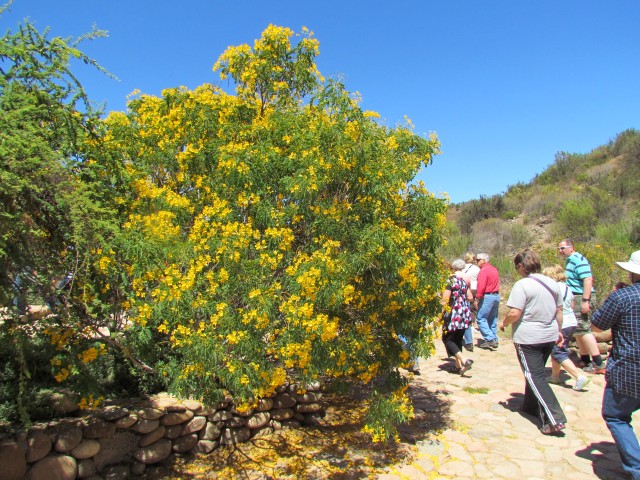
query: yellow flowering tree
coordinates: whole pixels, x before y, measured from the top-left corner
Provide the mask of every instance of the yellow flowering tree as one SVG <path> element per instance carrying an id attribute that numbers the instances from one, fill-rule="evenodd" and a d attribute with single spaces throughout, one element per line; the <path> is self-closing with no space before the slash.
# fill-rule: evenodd
<path id="1" fill-rule="evenodd" d="M 112 113 L 105 121 L 105 134 L 96 144 L 95 157 L 121 162 L 129 182 L 116 201 L 126 209 L 122 233 L 113 249 L 96 256 L 96 269 L 108 276 L 125 272 L 131 293 L 122 303 L 128 312 L 127 338 L 136 339 L 136 357 L 165 379 L 174 392 L 213 401 L 226 394 L 246 401 L 247 408 L 259 397 L 269 395 L 287 379 L 307 383 L 321 378 L 376 383 L 377 404 L 391 406 L 372 419 L 368 428 L 377 438 L 386 438 L 394 429 L 380 417 L 406 420 L 410 415 L 398 367 L 407 366 L 411 355 L 427 355 L 432 348 L 443 273 L 435 250 L 442 243 L 445 203 L 411 180 L 439 149 L 438 140 L 415 135 L 409 122 L 391 129 L 378 123 L 376 113 L 361 110 L 358 99 L 335 80 L 325 80 L 315 68 L 319 42 L 306 29 L 298 36 L 286 28 L 269 26 L 252 46 L 229 47 L 213 68 L 235 84 L 235 95 L 211 85 L 165 90 L 160 97 L 140 95 L 129 103 L 127 113 Z"/>

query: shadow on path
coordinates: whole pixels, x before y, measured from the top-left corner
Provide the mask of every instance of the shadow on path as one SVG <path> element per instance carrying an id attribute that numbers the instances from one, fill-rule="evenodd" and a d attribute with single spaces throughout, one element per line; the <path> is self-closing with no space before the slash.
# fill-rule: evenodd
<path id="1" fill-rule="evenodd" d="M 631 476 L 621 472 L 620 469 L 621 462 L 617 448 L 613 442 L 603 441 L 591 443 L 584 448 L 580 449 L 575 452 L 576 456 L 589 460 L 592 464 L 594 473 L 599 479 L 603 480 L 624 479 L 631 478 Z"/>
<path id="2" fill-rule="evenodd" d="M 411 460 L 415 453 L 411 446 L 448 427 L 450 422 L 450 393 L 432 382 L 416 375 L 407 391 L 414 407 L 415 419 L 399 428 L 400 441 L 380 444 L 372 443 L 371 437 L 361 431 L 365 421 L 365 408 L 363 390 L 348 396 L 326 394 L 323 398 L 327 414 L 320 424 L 296 429 L 284 429 L 267 436 L 253 438 L 248 442 L 232 446 L 224 446 L 205 456 L 176 456 L 168 463 L 147 469 L 142 479 L 232 479 L 265 480 L 280 478 L 289 478 L 351 480 L 370 478 L 386 468 Z"/>

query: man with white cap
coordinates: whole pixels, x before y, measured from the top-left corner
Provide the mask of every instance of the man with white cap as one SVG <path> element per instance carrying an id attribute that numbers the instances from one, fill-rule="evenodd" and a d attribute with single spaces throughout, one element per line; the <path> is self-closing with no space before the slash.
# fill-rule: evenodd
<path id="1" fill-rule="evenodd" d="M 614 291 L 607 299 L 601 308 L 593 314 L 592 322 L 595 332 L 611 329 L 613 347 L 606 369 L 606 385 L 603 398 L 602 415 L 611 433 L 620 454 L 624 469 L 629 472 L 634 480 L 640 480 L 640 445 L 631 424 L 631 415 L 640 408 L 640 250 L 633 253 L 628 262 L 615 262 L 622 268 L 629 272 L 630 285 Z"/>

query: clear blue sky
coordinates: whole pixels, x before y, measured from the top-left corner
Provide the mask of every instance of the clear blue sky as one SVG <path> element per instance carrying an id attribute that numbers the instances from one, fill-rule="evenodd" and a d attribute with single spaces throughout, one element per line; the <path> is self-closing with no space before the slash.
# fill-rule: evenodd
<path id="1" fill-rule="evenodd" d="M 90 30 L 93 25 L 109 31 L 110 37 L 83 44 L 83 50 L 121 80 L 115 81 L 80 66 L 76 71 L 93 100 L 106 103 L 106 111 L 126 109 L 126 96 L 135 89 L 157 96 L 163 88 L 183 85 L 192 88 L 204 83 L 221 83 L 211 68 L 226 46 L 253 42 L 270 23 L 288 27 L 299 33 L 303 25 L 313 31 L 320 42 L 319 69 L 323 75 L 341 77 L 349 90 L 361 92 L 365 109 L 378 111 L 390 127 L 409 116 L 419 134 L 437 133 L 442 143 L 442 154 L 418 175 L 435 194 L 447 193 L 453 203 L 504 192 L 509 185 L 530 180 L 553 162 L 556 152 L 586 153 L 629 128 L 640 129 L 640 0 L 547 0 L 524 2 L 509 0 L 414 0 L 380 1 L 376 0 L 270 1 L 244 0 L 230 1 L 208 0 L 16 0 L 9 12 L 0 17 L 2 34 L 27 16 L 40 28 L 51 27 L 51 36 L 77 36 Z"/>

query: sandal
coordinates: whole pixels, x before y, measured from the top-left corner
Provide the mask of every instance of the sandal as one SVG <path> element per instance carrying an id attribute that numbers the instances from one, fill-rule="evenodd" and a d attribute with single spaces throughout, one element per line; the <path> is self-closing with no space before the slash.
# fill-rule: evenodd
<path id="1" fill-rule="evenodd" d="M 566 428 L 566 424 L 562 423 L 561 423 L 554 425 L 548 424 L 543 426 L 540 430 L 542 434 L 547 435 L 553 435 L 559 433 Z"/>
<path id="2" fill-rule="evenodd" d="M 464 364 L 464 365 L 460 370 L 460 376 L 464 375 L 467 371 L 471 369 L 474 362 L 470 359 L 468 359 Z"/>

